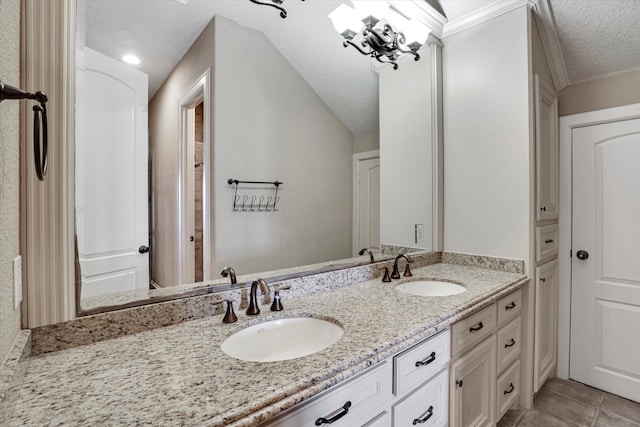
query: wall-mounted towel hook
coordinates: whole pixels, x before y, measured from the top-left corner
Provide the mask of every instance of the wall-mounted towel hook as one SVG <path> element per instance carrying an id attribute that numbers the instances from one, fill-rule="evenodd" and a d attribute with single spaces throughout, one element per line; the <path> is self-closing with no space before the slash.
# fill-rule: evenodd
<path id="1" fill-rule="evenodd" d="M 41 104 L 33 106 L 34 116 L 33 128 L 34 138 L 33 142 L 34 150 L 34 159 L 36 174 L 39 180 L 43 181 L 47 171 L 48 161 L 48 132 L 47 121 L 46 104 L 48 98 L 44 91 L 38 91 L 34 93 L 30 93 L 9 85 L 0 82 L 0 102 L 4 100 L 12 100 L 28 99 L 35 100 Z"/>

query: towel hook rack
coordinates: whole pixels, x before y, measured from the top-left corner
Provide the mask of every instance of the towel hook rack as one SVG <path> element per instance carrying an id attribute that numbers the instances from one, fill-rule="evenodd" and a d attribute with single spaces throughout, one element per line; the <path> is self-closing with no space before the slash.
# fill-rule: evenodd
<path id="1" fill-rule="evenodd" d="M 276 212 L 279 210 L 275 207 L 280 200 L 278 193 L 279 186 L 284 183 L 280 181 L 246 181 L 229 178 L 226 182 L 230 185 L 234 185 L 233 207 L 233 211 L 254 212 Z M 243 184 L 266 185 L 275 187 L 274 194 L 267 197 L 264 205 L 265 195 L 248 194 L 240 195 L 238 193 L 238 188 L 239 184 Z M 241 199 L 243 203 L 239 203 Z M 257 210 L 256 207 L 256 201 L 257 205 Z"/>

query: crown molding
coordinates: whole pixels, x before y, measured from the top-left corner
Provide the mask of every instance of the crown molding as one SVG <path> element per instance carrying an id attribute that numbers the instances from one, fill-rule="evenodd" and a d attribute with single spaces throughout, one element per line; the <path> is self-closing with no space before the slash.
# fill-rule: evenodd
<path id="1" fill-rule="evenodd" d="M 502 0 L 500 1 L 496 1 L 476 10 L 476 11 L 449 22 L 445 25 L 442 36 L 443 39 L 463 31 L 523 6 L 528 6 L 532 2 L 529 0 Z"/>
<path id="2" fill-rule="evenodd" d="M 548 0 L 535 0 L 531 5 L 536 21 L 538 25 L 544 50 L 548 61 L 556 91 L 560 91 L 570 84 L 570 82 L 556 27 L 555 19 Z"/>
<path id="3" fill-rule="evenodd" d="M 447 21 L 446 17 L 442 15 L 425 0 L 404 1 L 402 0 L 387 0 L 392 7 L 405 16 L 415 18 L 427 26 L 428 26 L 432 34 L 439 39 L 442 38 L 443 29 Z"/>

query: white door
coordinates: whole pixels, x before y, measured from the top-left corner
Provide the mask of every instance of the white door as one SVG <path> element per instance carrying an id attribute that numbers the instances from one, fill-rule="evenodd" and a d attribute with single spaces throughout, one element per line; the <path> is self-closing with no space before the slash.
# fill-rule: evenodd
<path id="1" fill-rule="evenodd" d="M 635 119 L 573 129 L 573 192 L 571 345 L 570 350 L 570 378 L 636 401 L 640 402 L 640 119 Z"/>
<path id="2" fill-rule="evenodd" d="M 367 248 L 376 253 L 380 251 L 380 165 L 379 152 L 375 151 L 370 154 L 354 155 L 354 227 L 353 252 L 354 256 L 363 248 Z"/>
<path id="3" fill-rule="evenodd" d="M 148 86 L 147 75 L 133 68 L 87 48 L 85 52 L 84 67 L 78 66 L 78 110 L 82 112 L 83 120 L 78 122 L 76 164 L 78 176 L 76 180 L 77 228 L 79 251 L 82 274 L 82 298 L 138 289 L 149 289 L 149 254 L 139 249 L 148 247 L 148 182 L 147 165 L 148 159 L 147 96 Z"/>

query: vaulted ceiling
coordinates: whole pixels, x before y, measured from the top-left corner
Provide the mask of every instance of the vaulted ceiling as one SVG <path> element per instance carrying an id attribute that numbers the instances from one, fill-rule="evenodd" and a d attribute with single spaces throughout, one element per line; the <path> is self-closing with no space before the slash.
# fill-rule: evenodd
<path id="1" fill-rule="evenodd" d="M 79 42 L 117 59 L 128 51 L 138 52 L 143 62 L 137 67 L 150 75 L 150 95 L 154 94 L 177 63 L 213 16 L 218 14 L 264 33 L 307 81 L 354 135 L 376 131 L 378 122 L 377 77 L 370 59 L 342 46 L 342 39 L 334 30 L 327 15 L 340 4 L 340 0 L 286 0 L 284 4 L 289 12 L 289 18 L 281 19 L 275 9 L 239 0 L 79 0 Z M 554 17 L 570 84 L 640 67 L 638 48 L 640 44 L 640 0 L 548 0 Z M 495 0 L 427 0 L 445 12 L 449 25 L 495 5 Z M 500 3 L 524 3 L 523 0 L 496 0 Z"/>

